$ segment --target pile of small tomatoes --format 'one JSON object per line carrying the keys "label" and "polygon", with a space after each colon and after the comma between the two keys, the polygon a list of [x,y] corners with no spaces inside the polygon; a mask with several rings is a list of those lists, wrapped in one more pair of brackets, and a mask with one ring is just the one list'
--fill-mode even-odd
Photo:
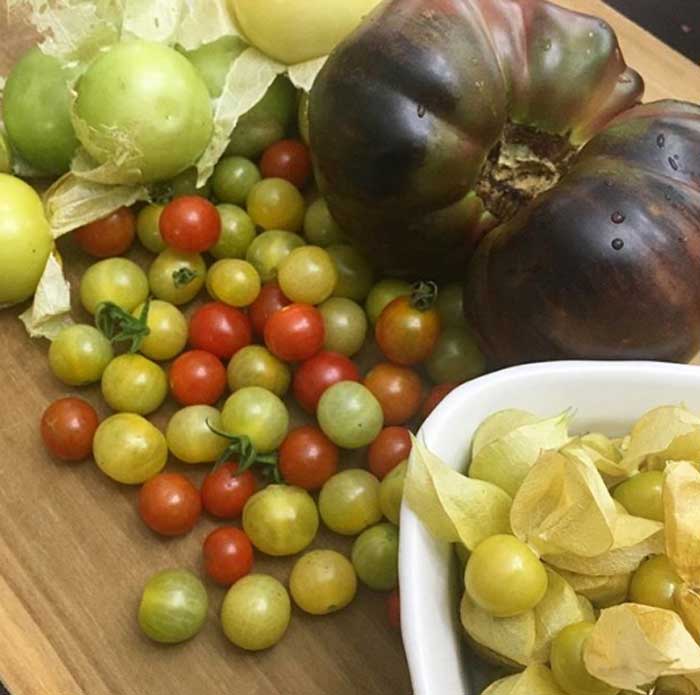
{"label": "pile of small tomatoes", "polygon": [[[192,533],[204,513],[221,524],[202,540],[202,565],[206,576],[229,589],[220,610],[223,631],[234,644],[249,651],[269,648],[283,636],[291,617],[291,598],[304,611],[316,615],[338,611],[353,601],[359,581],[374,590],[389,592],[388,610],[393,622],[398,622],[398,524],[404,477],[414,429],[454,386],[483,372],[484,362],[463,319],[460,287],[375,278],[370,264],[345,238],[311,186],[311,160],[305,143],[286,139],[269,147],[257,163],[236,155],[222,158],[208,187],[197,190],[191,171],[170,183],[161,200],[137,209],[124,208],[73,233],[72,240],[95,261],[81,277],[78,296],[89,320],[65,328],[50,345],[49,366],[56,378],[70,387],[99,383],[104,401],[112,413],[101,422],[93,405],[74,395],[51,403],[41,418],[41,434],[50,453],[67,462],[91,458],[108,477],[125,485],[139,486],[136,508],[146,526],[164,538]],[[142,630],[156,642],[175,643],[191,638],[203,627],[208,610],[208,593],[200,578],[186,569],[155,573],[144,588],[138,615]],[[298,556],[286,586],[272,576],[253,572],[256,552],[272,556]],[[349,556],[324,548],[311,549],[321,522],[334,533],[354,538]],[[199,486],[187,475],[165,470],[169,458],[210,469]],[[179,405],[162,432],[150,419],[169,397]],[[125,257],[137,240],[152,255],[147,268]],[[341,453],[359,449],[360,468],[346,466]]]}

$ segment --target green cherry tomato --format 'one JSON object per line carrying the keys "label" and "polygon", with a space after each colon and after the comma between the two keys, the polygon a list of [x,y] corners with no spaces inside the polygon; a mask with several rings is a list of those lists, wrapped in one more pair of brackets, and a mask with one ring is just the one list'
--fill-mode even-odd
{"label": "green cherry tomato", "polygon": [[548,581],[546,570],[535,554],[527,545],[511,535],[494,535],[479,543],[470,556],[465,574],[466,589],[473,601],[484,610],[495,617],[503,618],[515,616],[533,608],[541,601],[547,591]]}
{"label": "green cherry tomato", "polygon": [[206,405],[194,405],[178,410],[171,418],[166,429],[166,439],[170,452],[183,463],[194,464],[214,462],[221,457],[228,445],[228,440],[216,434],[210,429],[209,425],[218,431],[222,430],[221,415],[216,408]]}
{"label": "green cherry tomato", "polygon": [[368,295],[365,303],[365,307],[370,323],[374,326],[385,307],[395,299],[402,296],[409,296],[411,293],[411,285],[406,281],[395,279],[382,279],[372,287]]}
{"label": "green cherry tomato", "polygon": [[89,313],[94,314],[99,304],[103,302],[111,302],[129,312],[146,300],[149,290],[149,284],[145,272],[135,263],[125,258],[115,257],[100,261],[89,267],[82,277],[80,284],[80,295],[83,306]]}
{"label": "green cherry tomato", "polygon": [[644,561],[634,573],[629,588],[628,597],[631,602],[672,610],[676,610],[674,598],[683,582],[674,569],[666,555],[657,555]]}
{"label": "green cherry tomato", "polygon": [[460,383],[481,375],[486,371],[485,359],[472,332],[464,327],[449,327],[441,333],[431,354],[425,364],[429,375],[434,383],[439,384],[447,382]]}
{"label": "green cherry tomato", "polygon": [[250,345],[239,350],[230,361],[227,370],[229,388],[234,392],[250,386],[259,387],[270,391],[281,398],[285,395],[289,388],[291,380],[291,373],[289,367],[271,353],[265,347],[257,345]]}
{"label": "green cherry tomato", "polygon": [[663,522],[665,516],[662,496],[664,483],[664,473],[660,471],[646,471],[637,474],[616,487],[613,493],[614,499],[621,503],[629,514],[657,521]]}
{"label": "green cherry tomato", "polygon": [[206,590],[200,579],[187,570],[164,570],[151,577],[144,588],[138,612],[139,625],[146,636],[157,642],[171,644],[183,642],[195,636],[204,625],[208,611],[208,598]]}
{"label": "green cherry tomato", "polygon": [[594,623],[580,622],[568,626],[561,630],[552,640],[550,661],[553,675],[558,685],[569,695],[616,695],[619,690],[590,675],[586,669],[583,657],[585,643],[594,628]]}
{"label": "green cherry tomato", "polygon": [[278,282],[283,293],[293,302],[315,305],[320,304],[332,294],[337,281],[337,275],[334,264],[329,255],[325,250],[317,246],[303,246],[293,250],[280,264],[278,270]]}
{"label": "green cherry tomato", "polygon": [[9,174],[12,172],[13,164],[13,154],[5,133],[0,128],[0,173]]}
{"label": "green cherry tomato", "polygon": [[150,266],[148,273],[148,282],[153,295],[159,299],[179,306],[194,299],[204,285],[207,271],[206,263],[200,254],[183,253],[169,248],[159,254]]}
{"label": "green cherry tomato", "polygon": [[65,384],[72,386],[79,386],[94,383],[101,379],[104,371],[115,355],[108,339],[94,327],[86,324],[76,324],[63,329],[53,341],[49,349],[49,363],[51,370],[56,377]]}
{"label": "green cherry tomato", "polygon": [[115,411],[133,413],[144,415],[151,413],[158,409],[165,399],[168,391],[168,381],[164,370],[157,364],[141,355],[133,354],[125,354],[117,357],[109,363],[102,376],[101,387],[103,396],[107,404]]}
{"label": "green cherry tomato", "polygon": [[338,353],[351,357],[358,353],[364,344],[367,333],[367,317],[361,306],[352,300],[340,297],[331,297],[318,307],[323,318],[325,333],[324,346],[325,350]]}
{"label": "green cherry tomato", "polygon": [[329,438],[338,446],[349,449],[357,449],[369,445],[379,434],[383,425],[383,412],[380,404],[371,392],[363,385],[353,381],[342,381],[333,385],[323,393],[317,407],[317,415],[320,427]]}
{"label": "green cherry tomato", "polygon": [[255,547],[263,553],[273,556],[282,556],[293,555],[302,551],[313,541],[318,531],[319,519],[315,502],[308,492],[300,488],[286,485],[271,485],[249,498],[244,508],[242,519],[243,529]]}
{"label": "green cherry tomato", "polygon": [[290,591],[295,603],[304,611],[313,615],[326,615],[340,610],[348,605],[356,595],[357,579],[353,566],[347,558],[339,553],[331,550],[315,550],[304,555],[297,561],[292,570],[289,581]]}
{"label": "green cherry tomato", "polygon": [[346,237],[335,220],[332,218],[325,199],[319,198],[309,205],[305,214],[303,226],[304,235],[311,245],[312,244],[325,248],[332,245],[342,244],[346,241]]}
{"label": "green cherry tomato", "polygon": [[242,578],[229,589],[224,599],[221,611],[221,624],[226,637],[237,647],[250,651],[258,651],[270,648],[282,639],[291,619],[291,603],[285,587],[276,579],[267,575],[251,574]]}
{"label": "green cherry tomato", "polygon": [[272,230],[263,233],[256,237],[250,245],[246,253],[246,260],[253,265],[258,272],[262,281],[266,283],[276,278],[280,264],[285,260],[294,249],[304,246],[304,240],[296,234],[284,231]]}
{"label": "green cherry tomato", "polygon": [[[182,352],[186,346],[188,334],[188,326],[186,318],[178,308],[171,303],[153,299],[149,304],[149,309],[147,319],[147,326],[150,332],[143,340],[140,350],[146,357],[156,361],[163,361],[172,359]],[[132,311],[132,316],[139,318],[145,304],[141,304]]]}
{"label": "green cherry tomato", "polygon": [[166,439],[160,431],[142,416],[131,413],[119,413],[104,420],[97,429],[93,443],[93,451],[95,463],[107,476],[120,483],[133,485],[143,483],[158,474],[165,466],[168,454]]}
{"label": "green cherry tomato", "polygon": [[196,49],[189,51],[183,51],[183,55],[191,62],[201,75],[207,87],[212,98],[217,98],[221,95],[227,74],[233,62],[245,49],[246,45],[239,37],[231,36],[225,36],[215,41],[204,44]]}
{"label": "green cherry tomato", "polygon": [[398,586],[398,566],[399,536],[398,529],[395,525],[388,523],[382,523],[365,530],[353,543],[351,556],[353,565],[361,581],[370,588],[377,591],[390,591]]}
{"label": "green cherry tomato", "polygon": [[361,469],[349,469],[335,475],[324,484],[319,497],[319,511],[324,524],[331,530],[342,535],[357,535],[366,528],[380,521],[382,517],[379,499],[379,481],[370,473]]}
{"label": "green cherry tomato", "polygon": [[285,405],[277,395],[263,388],[253,386],[240,389],[231,395],[227,400],[222,411],[222,420],[223,430],[232,435],[249,437],[253,446],[258,453],[270,453],[278,448],[287,434],[289,423],[289,415]]}
{"label": "green cherry tomato", "polygon": [[166,244],[160,233],[159,222],[164,206],[159,204],[151,203],[142,208],[138,214],[136,224],[136,234],[141,244],[151,253],[158,254],[166,249]]}
{"label": "green cherry tomato", "polygon": [[299,101],[298,114],[298,129],[303,141],[308,145],[310,145],[310,133],[309,110],[309,103],[310,101],[308,92],[303,91]]}
{"label": "green cherry tomato", "polygon": [[9,138],[19,155],[29,164],[44,173],[57,176],[69,170],[73,155],[78,144],[70,114],[70,104],[71,100],[68,83],[71,78],[71,71],[64,68],[59,60],[42,52],[39,48],[35,47],[26,52],[15,65],[6,82],[3,98],[3,117]]}
{"label": "green cherry tomato", "polygon": [[254,302],[261,290],[261,281],[258,272],[249,262],[238,259],[220,259],[209,268],[206,281],[207,289],[211,297],[228,305],[240,308],[248,306]]}
{"label": "green cherry tomato", "polygon": [[452,327],[459,328],[464,328],[467,324],[464,316],[463,287],[461,283],[453,283],[440,288],[438,294],[436,302],[436,308],[440,316],[441,324],[444,328]]}
{"label": "green cherry tomato", "polygon": [[245,258],[248,249],[257,234],[254,224],[245,210],[235,205],[227,204],[220,204],[216,206],[221,219],[221,230],[219,239],[215,246],[210,249],[209,253],[217,259],[228,258]]}
{"label": "green cherry tomato", "polygon": [[333,296],[348,298],[360,302],[364,301],[372,287],[373,279],[373,272],[371,266],[361,253],[350,245],[338,244],[329,246],[327,250],[335,265],[338,277]]}
{"label": "green cherry tomato", "polygon": [[215,167],[212,179],[213,192],[219,202],[237,205],[242,205],[246,203],[249,194],[254,185],[261,181],[262,177],[258,168],[252,161],[243,157],[231,156],[222,158]]}
{"label": "green cherry tomato", "polygon": [[305,211],[305,205],[304,198],[296,187],[284,179],[276,178],[269,178],[261,181],[254,185],[248,195],[246,205],[248,213],[255,224],[266,230],[285,230],[289,232],[298,232],[302,228]]}
{"label": "green cherry tomato", "polygon": [[383,515],[392,523],[399,526],[400,512],[407,469],[407,461],[404,461],[389,472],[381,482],[379,494],[380,505]]}
{"label": "green cherry tomato", "polygon": [[189,167],[173,178],[169,183],[169,191],[172,198],[191,196],[200,196],[204,198],[210,198],[211,194],[211,183],[207,182],[202,186],[197,186],[198,173],[196,167]]}

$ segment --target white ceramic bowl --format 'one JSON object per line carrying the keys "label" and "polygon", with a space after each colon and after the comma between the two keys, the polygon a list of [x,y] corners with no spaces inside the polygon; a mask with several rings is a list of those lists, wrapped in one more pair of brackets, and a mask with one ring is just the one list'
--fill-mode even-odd
{"label": "white ceramic bowl", "polygon": [[[700,411],[700,367],[646,362],[554,362],[511,368],[477,379],[458,388],[445,399],[424,424],[419,434],[429,449],[450,466],[463,470],[468,459],[472,437],[479,424],[492,413],[507,408],[526,409],[543,416],[552,416],[572,407],[576,410],[572,429],[578,432],[594,430],[613,435],[624,434],[642,414],[656,406],[683,403],[693,411]],[[458,614],[459,591],[454,558],[449,545],[433,539],[408,507],[404,505],[401,514],[400,559],[401,612],[402,632],[415,695],[477,695],[492,677],[489,669],[464,646]]]}

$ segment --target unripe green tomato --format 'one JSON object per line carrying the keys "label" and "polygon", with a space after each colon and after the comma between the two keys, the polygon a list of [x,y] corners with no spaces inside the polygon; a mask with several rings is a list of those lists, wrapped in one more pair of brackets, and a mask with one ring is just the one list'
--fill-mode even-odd
{"label": "unripe green tomato", "polygon": [[464,327],[449,327],[441,333],[433,351],[425,363],[429,375],[434,383],[439,384],[448,382],[460,383],[484,374],[486,368],[485,359],[471,331]]}
{"label": "unripe green tomato", "polygon": [[372,286],[374,275],[371,265],[359,251],[350,245],[342,244],[330,245],[327,249],[335,265],[338,277],[333,296],[338,297],[345,297],[360,302],[365,300]]}
{"label": "unripe green tomato", "polygon": [[313,542],[318,530],[319,518],[315,502],[308,492],[300,488],[286,485],[271,485],[255,494],[247,501],[243,511],[242,522],[244,530],[253,545],[263,553],[273,556],[282,556],[293,555],[300,552]]}
{"label": "unripe green tomato", "polygon": [[308,92],[303,91],[299,100],[298,115],[298,129],[303,141],[306,145],[310,145],[310,130],[309,107],[309,103],[310,101]]}
{"label": "unripe green tomato", "polygon": [[147,415],[158,409],[165,399],[168,389],[168,381],[164,370],[156,363],[138,354],[124,354],[117,357],[110,362],[103,373],[101,383],[102,394],[107,404],[114,410],[118,412],[126,412]]}
{"label": "unripe green tomato", "polygon": [[473,551],[468,561],[465,576],[466,591],[475,603],[484,610],[495,617],[502,618],[516,616],[535,607],[542,599],[547,591],[548,579],[545,568],[532,550],[525,543],[510,535],[494,535],[479,543]]}
{"label": "unripe green tomato", "polygon": [[257,166],[251,161],[243,157],[232,156],[222,158],[216,165],[212,178],[212,186],[215,197],[219,202],[236,205],[244,205],[252,188],[263,178]]}
{"label": "unripe green tomato", "polygon": [[297,561],[292,570],[289,582],[291,595],[297,605],[304,611],[313,615],[324,615],[338,611],[347,606],[355,596],[357,588],[357,579],[355,571],[350,561],[340,553],[330,550],[315,550],[304,555]]}
{"label": "unripe green tomato", "polygon": [[552,672],[557,683],[568,695],[616,695],[620,690],[610,686],[589,674],[586,669],[583,657],[584,646],[594,627],[593,623],[581,622],[567,626],[556,635],[552,641],[550,657]]}
{"label": "unripe green tomato", "polygon": [[360,469],[349,469],[333,476],[324,484],[319,497],[319,511],[324,524],[331,530],[342,535],[357,535],[365,529],[381,520],[382,514],[379,498],[379,481],[370,472]]}
{"label": "unripe green tomato", "polygon": [[403,461],[388,473],[381,482],[380,489],[380,504],[382,512],[387,519],[393,524],[399,526],[400,513],[408,461]]}
{"label": "unripe green tomato", "polygon": [[253,386],[243,388],[232,394],[225,403],[222,412],[222,420],[223,430],[229,434],[248,437],[256,451],[263,454],[272,452],[280,446],[288,431],[289,421],[289,415],[285,405],[277,395],[263,388]]}
{"label": "unripe green tomato", "polygon": [[304,240],[297,235],[287,231],[271,230],[261,234],[252,241],[246,253],[246,260],[253,265],[260,275],[261,280],[265,283],[275,279],[278,273],[278,269],[283,260],[295,249],[304,246]]}
{"label": "unripe green tomato", "polygon": [[358,353],[364,345],[367,333],[367,318],[365,312],[359,304],[350,299],[338,297],[332,297],[324,302],[318,307],[323,318],[325,331],[324,346],[325,350],[342,354],[351,357]]}
{"label": "unripe green tomato", "polygon": [[278,270],[278,282],[283,293],[293,302],[315,305],[322,303],[332,294],[338,279],[334,264],[329,255],[325,250],[317,246],[303,246],[293,250],[280,264]]}
{"label": "unripe green tomato", "polygon": [[103,302],[112,302],[126,311],[130,312],[145,301],[148,295],[149,287],[148,279],[142,269],[134,262],[125,258],[115,257],[100,261],[89,267],[82,277],[80,284],[80,295],[83,306],[90,313],[94,315],[99,304]]}
{"label": "unripe green tomato", "polygon": [[234,392],[244,388],[253,386],[262,388],[270,391],[281,398],[286,394],[291,382],[291,373],[288,365],[284,363],[262,346],[256,345],[251,345],[243,348],[236,353],[229,363],[227,370],[229,388]]}
{"label": "unripe green tomato", "polygon": [[159,204],[151,203],[142,208],[138,214],[136,224],[136,232],[139,240],[144,247],[151,253],[158,254],[165,250],[167,246],[160,233],[159,222],[164,206]]}
{"label": "unripe green tomato", "polygon": [[13,162],[12,152],[9,143],[5,134],[1,129],[0,132],[0,173],[10,174],[12,172]]}
{"label": "unripe green tomato", "polygon": [[236,582],[228,591],[223,602],[221,612],[221,624],[226,637],[237,647],[250,651],[258,651],[270,648],[282,639],[291,619],[291,603],[285,587],[277,580],[270,576],[257,574],[250,574]]}
{"label": "unripe green tomato", "polygon": [[395,525],[388,523],[382,523],[367,529],[355,540],[352,550],[352,563],[361,581],[370,588],[377,591],[390,591],[398,585],[398,568],[399,534],[398,529]]}
{"label": "unripe green tomato", "polygon": [[254,185],[250,191],[246,203],[246,209],[254,223],[265,230],[283,230],[294,233],[301,230],[305,212],[305,200],[297,188],[287,180],[279,178],[267,178]]}
{"label": "unripe green tomato", "polygon": [[629,586],[628,597],[631,602],[675,611],[675,595],[677,590],[683,582],[676,572],[666,555],[658,555],[645,560],[634,573]]}
{"label": "unripe green tomato", "polygon": [[196,167],[189,167],[173,178],[169,183],[169,191],[172,198],[188,196],[200,196],[208,199],[212,196],[211,181],[208,181],[201,186],[197,186],[198,174]]}
{"label": "unripe green tomato", "polygon": [[452,327],[459,328],[466,328],[466,321],[464,315],[464,304],[463,299],[464,289],[462,283],[452,283],[439,289],[436,304],[437,310],[440,316],[441,324],[444,328]]}
{"label": "unripe green tomato", "polygon": [[190,61],[200,74],[206,85],[212,98],[217,98],[221,95],[226,77],[234,60],[245,50],[246,44],[242,39],[236,36],[225,36],[215,41],[204,44],[198,48],[190,51],[183,51],[183,55]]}
{"label": "unripe green tomato", "polygon": [[187,570],[166,570],[153,575],[145,585],[138,612],[138,621],[143,632],[151,639],[160,643],[174,644],[186,641],[196,635],[204,625],[208,611],[208,598],[206,590],[200,579]]}
{"label": "unripe green tomato", "polygon": [[220,259],[209,268],[206,281],[207,289],[211,297],[228,305],[240,308],[248,306],[254,302],[260,292],[261,286],[260,276],[256,270],[249,262],[239,259]]}
{"label": "unripe green tomato", "polygon": [[613,493],[614,499],[621,503],[629,514],[656,521],[663,522],[665,517],[664,512],[663,497],[664,475],[663,471],[646,471],[638,473],[616,487]]}
{"label": "unripe green tomato", "polygon": [[409,296],[411,293],[411,285],[403,280],[393,279],[382,279],[372,287],[368,295],[365,303],[365,307],[370,323],[374,326],[385,307],[395,299],[402,296]]}
{"label": "unripe green tomato", "polygon": [[[143,340],[139,351],[150,359],[157,361],[163,361],[172,359],[182,352],[187,342],[188,334],[188,323],[181,311],[171,303],[153,299],[149,304],[147,320],[147,326],[150,332]],[[132,316],[139,318],[145,304],[141,304],[132,311]]]}
{"label": "unripe green tomato", "polygon": [[333,385],[323,393],[317,407],[317,416],[320,427],[329,439],[338,446],[348,449],[358,449],[369,445],[381,432],[384,419],[382,408],[375,396],[362,384],[351,381],[343,381]]}
{"label": "unripe green tomato", "polygon": [[228,445],[228,440],[213,432],[210,426],[218,431],[222,430],[221,414],[216,408],[206,405],[195,405],[180,409],[171,417],[166,429],[166,440],[170,451],[176,458],[185,463],[192,464],[215,462],[221,457]]}
{"label": "unripe green tomato", "polygon": [[245,258],[247,250],[255,238],[256,234],[255,226],[245,210],[235,205],[227,204],[218,204],[217,209],[221,219],[221,231],[219,239],[216,244],[209,252],[216,259],[228,258]]}
{"label": "unripe green tomato", "polygon": [[148,271],[148,283],[153,294],[159,299],[180,306],[194,299],[204,285],[207,271],[206,263],[200,254],[183,253],[170,248],[167,248],[155,258]]}
{"label": "unripe green tomato", "polygon": [[319,198],[309,205],[305,214],[303,227],[305,236],[309,243],[325,248],[346,242],[346,237],[335,220],[331,216],[327,203],[324,198]]}
{"label": "unripe green tomato", "polygon": [[54,375],[65,384],[72,386],[80,386],[94,383],[100,380],[107,366],[115,356],[110,342],[102,333],[92,326],[84,324],[76,324],[63,329],[52,342],[49,351],[49,365]]}

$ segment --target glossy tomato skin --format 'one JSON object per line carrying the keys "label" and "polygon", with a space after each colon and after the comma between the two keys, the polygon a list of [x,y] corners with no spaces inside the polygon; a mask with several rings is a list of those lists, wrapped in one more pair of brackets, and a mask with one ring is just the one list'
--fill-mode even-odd
{"label": "glossy tomato skin", "polygon": [[121,207],[106,217],[79,228],[73,234],[73,238],[83,251],[96,258],[105,258],[122,255],[131,248],[136,234],[136,217],[129,207]]}
{"label": "glossy tomato skin", "polygon": [[279,358],[287,362],[299,362],[310,358],[322,349],[325,336],[325,330],[322,316],[318,309],[310,305],[300,304],[291,304],[272,315],[267,321],[264,332],[265,343],[269,350]]}
{"label": "glossy tomato skin", "polygon": [[253,547],[247,536],[242,530],[232,527],[221,527],[211,532],[204,541],[203,548],[204,565],[207,574],[220,585],[229,586],[250,573],[253,565]]}
{"label": "glossy tomato skin", "polygon": [[221,519],[234,519],[240,517],[246,502],[256,492],[256,482],[253,473],[249,470],[238,474],[238,464],[234,462],[229,462],[217,468],[206,476],[202,484],[202,502],[205,510],[211,515]]}
{"label": "glossy tomato skin", "polygon": [[240,349],[252,343],[252,330],[249,318],[241,311],[220,302],[210,302],[200,307],[193,315],[190,320],[190,343],[194,348],[207,351],[223,359],[229,359]]}
{"label": "glossy tomato skin", "polygon": [[416,365],[424,361],[431,355],[439,337],[441,327],[438,311],[433,308],[422,310],[413,306],[410,297],[402,296],[392,301],[382,312],[375,327],[375,336],[380,349],[389,360],[399,365],[408,366]]}
{"label": "glossy tomato skin", "polygon": [[167,536],[173,536],[184,535],[193,529],[200,517],[202,505],[199,491],[188,478],[180,474],[168,473],[161,473],[145,483],[139,492],[139,514],[148,527],[157,533]]}
{"label": "glossy tomato skin", "polygon": [[271,281],[263,285],[258,296],[248,309],[248,314],[254,331],[257,336],[263,337],[266,323],[272,314],[292,303],[284,294],[276,281]]}
{"label": "glossy tomato skin", "polygon": [[41,435],[46,447],[53,456],[61,460],[74,462],[81,461],[89,457],[92,452],[92,444],[94,435],[99,423],[99,419],[95,410],[90,404],[79,398],[70,397],[57,400],[48,406],[41,418]]}
{"label": "glossy tomato skin", "polygon": [[223,396],[226,386],[226,370],[220,359],[211,353],[203,350],[192,350],[182,354],[172,363],[169,373],[170,390],[175,400],[182,405],[213,405]]}
{"label": "glossy tomato skin", "polygon": [[311,177],[312,166],[309,148],[303,143],[297,140],[289,139],[280,141],[268,147],[264,153],[260,163],[261,174],[266,178],[281,178],[288,181],[298,188],[303,188]]}
{"label": "glossy tomato skin", "polygon": [[317,426],[302,426],[291,431],[284,440],[279,451],[279,469],[284,479],[288,484],[312,491],[319,490],[329,478],[337,472],[339,457],[339,450]]}
{"label": "glossy tomato skin", "polygon": [[171,247],[186,253],[201,253],[210,249],[218,242],[221,231],[221,219],[218,211],[212,203],[200,196],[183,196],[173,199],[164,209],[159,220],[159,228],[164,241]]}
{"label": "glossy tomato skin", "polygon": [[409,456],[412,446],[409,429],[402,427],[393,426],[384,428],[368,449],[368,468],[381,481],[384,477]]}
{"label": "glossy tomato skin", "polygon": [[385,423],[389,425],[399,425],[406,422],[416,415],[420,407],[422,399],[422,383],[418,373],[409,368],[387,363],[380,363],[371,369],[363,380],[364,385],[369,389],[381,404],[384,415]]}
{"label": "glossy tomato skin", "polygon": [[436,385],[431,389],[422,406],[421,407],[421,415],[425,420],[432,412],[449,393],[459,386],[459,383],[449,382]]}
{"label": "glossy tomato skin", "polygon": [[303,409],[310,413],[315,413],[319,401],[325,390],[334,384],[343,381],[360,381],[360,372],[355,363],[347,357],[338,353],[323,351],[303,362],[295,372],[293,380],[293,393],[296,399]]}

